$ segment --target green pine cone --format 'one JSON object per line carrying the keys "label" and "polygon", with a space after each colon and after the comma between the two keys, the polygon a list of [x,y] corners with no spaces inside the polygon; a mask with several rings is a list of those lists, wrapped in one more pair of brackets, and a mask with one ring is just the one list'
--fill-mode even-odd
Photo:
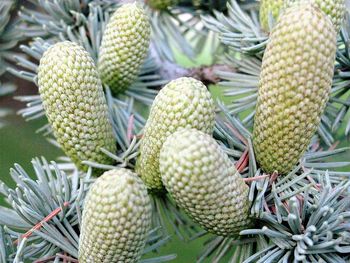
{"label": "green pine cone", "polygon": [[279,15],[281,10],[285,7],[289,7],[296,3],[302,3],[304,4],[313,3],[329,16],[333,23],[337,32],[339,31],[346,11],[345,0],[261,0],[260,9],[260,20],[262,28],[266,31],[270,31],[268,24],[268,17],[270,12],[276,20]]}
{"label": "green pine cone", "polygon": [[103,35],[102,41],[99,53],[99,58],[98,67],[102,81],[109,86],[114,94],[120,93],[128,88],[137,77],[140,67],[147,55],[150,39],[150,25],[148,17],[142,7],[135,3],[131,4],[126,4],[116,10],[114,14],[112,15]]}
{"label": "green pine cone", "polygon": [[93,262],[100,263],[104,262],[108,263],[119,262],[137,262],[140,258],[146,242],[151,222],[151,205],[147,190],[141,179],[135,173],[123,168],[112,170],[106,172],[96,180],[90,189],[85,200],[82,221],[81,231],[79,243],[79,263]]}
{"label": "green pine cone", "polygon": [[260,3],[260,22],[262,29],[263,29],[268,32],[270,31],[269,24],[269,15],[271,14],[276,21],[278,17],[281,9],[283,8],[285,0],[261,0]]}
{"label": "green pine cone", "polygon": [[87,160],[105,164],[111,164],[112,160],[100,151],[100,147],[112,152],[116,152],[116,147],[112,127],[109,121],[107,105],[102,86],[93,60],[87,51],[77,44],[68,41],[64,41],[51,46],[42,56],[38,70],[38,77],[39,91],[48,120],[52,127],[54,135],[65,153],[76,165],[80,170],[85,170],[88,168],[80,162]]}
{"label": "green pine cone", "polygon": [[179,78],[168,83],[159,93],[156,97],[151,108],[150,115],[145,127],[143,136],[140,147],[140,155],[137,161],[136,170],[150,190],[154,192],[161,192],[165,189],[162,184],[159,169],[159,156],[160,150],[167,137],[180,128],[195,128],[209,134],[213,132],[215,121],[215,106],[210,93],[204,85],[199,81],[192,78]]}
{"label": "green pine cone", "polygon": [[345,0],[286,0],[287,2],[287,7],[290,6],[295,3],[303,2],[307,3],[309,2],[313,3],[325,13],[331,20],[332,21],[335,28],[336,32],[339,32],[346,10]]}
{"label": "green pine cone", "polygon": [[263,58],[258,95],[258,99],[254,124],[253,140],[257,161],[265,172],[270,173],[276,171],[281,174],[287,173],[296,165],[308,146],[318,127],[324,109],[329,98],[332,82],[336,48],[336,33],[331,22],[321,10],[310,5],[304,6],[295,6],[288,9],[281,17],[272,32]]}
{"label": "green pine cone", "polygon": [[160,169],[164,185],[177,204],[181,207],[199,224],[208,231],[221,236],[233,236],[238,235],[240,231],[248,226],[250,222],[249,216],[250,204],[248,197],[249,188],[245,183],[225,152],[220,147],[216,141],[209,135],[194,129],[182,129],[169,136],[161,149],[160,158]]}
{"label": "green pine cone", "polygon": [[152,8],[158,10],[165,10],[177,4],[178,0],[147,0],[147,4]]}

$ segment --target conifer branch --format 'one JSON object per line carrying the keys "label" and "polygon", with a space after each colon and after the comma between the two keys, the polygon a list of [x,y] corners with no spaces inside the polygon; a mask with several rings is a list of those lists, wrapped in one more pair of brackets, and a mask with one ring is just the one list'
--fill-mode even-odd
{"label": "conifer branch", "polygon": [[[349,108],[349,18],[342,28],[338,43],[331,98],[322,117],[318,133],[296,159],[294,164],[283,173],[278,168],[267,172],[257,156],[261,151],[255,144],[256,134],[251,129],[255,116],[263,57],[270,37],[259,21],[259,2],[254,0],[184,0],[163,2],[158,7],[147,0],[143,6],[153,28],[151,48],[134,82],[121,94],[113,94],[110,87],[104,83],[101,107],[107,112],[111,142],[91,154],[107,157],[111,163],[83,157],[75,158],[59,157],[59,163],[48,162],[43,158],[33,160],[34,174],[28,173],[16,163],[10,174],[17,188],[0,183],[0,194],[6,198],[6,207],[0,206],[0,262],[58,262],[63,261],[78,262],[81,241],[84,205],[92,185],[100,179],[93,178],[93,170],[101,173],[106,170],[115,175],[122,170],[131,178],[137,172],[143,181],[135,175],[142,190],[145,184],[152,195],[149,201],[145,187],[143,193],[148,205],[153,207],[152,230],[135,238],[147,242],[140,262],[147,263],[167,262],[176,258],[174,254],[148,257],[169,241],[171,235],[176,234],[182,241],[204,239],[204,248],[198,256],[199,262],[288,262],[346,262],[350,260],[350,229],[349,161],[344,158],[350,148],[338,148],[334,135],[344,123],[346,135],[350,134]],[[22,22],[18,27],[30,43],[20,47],[25,57],[0,49],[0,59],[12,56],[19,66],[5,65],[13,75],[38,84],[38,71],[39,61],[47,49],[58,42],[69,40],[84,48],[97,64],[100,57],[102,37],[112,14],[122,5],[131,1],[95,0],[30,0],[32,5],[19,11]],[[73,128],[77,122],[99,124],[88,110],[79,110],[78,114],[58,112],[54,119],[61,125],[46,125],[40,129],[54,145],[60,147],[58,137],[52,138],[52,131],[58,129],[65,139],[76,132],[80,136],[70,137],[69,149],[78,149],[100,132],[82,136],[87,129]],[[198,55],[210,41],[209,53],[215,54],[212,65],[186,68],[176,63],[176,50],[195,62]],[[60,97],[49,104],[56,114],[55,103],[76,105],[74,96],[65,97],[64,91],[71,91],[75,81],[65,90],[64,79],[52,81],[51,73],[45,72],[48,91],[58,88]],[[196,78],[207,85],[218,84],[224,89],[224,95],[233,100],[225,106],[220,100],[215,105],[207,89],[199,82],[190,78],[169,84],[170,97],[161,97],[167,89],[162,85],[183,77]],[[36,119],[46,115],[39,95],[19,97],[28,107],[19,113],[29,120]],[[115,210],[104,207],[115,220],[132,203],[134,198],[119,200]],[[298,143],[299,136],[291,132],[286,139],[274,133],[268,135],[280,142],[284,139]],[[146,122],[145,111],[151,104],[156,110]],[[96,199],[90,209],[109,202]],[[148,154],[151,161],[149,167],[140,159]],[[83,164],[87,172],[80,171],[76,166],[77,162]],[[73,120],[67,125],[67,115],[73,115]],[[95,107],[93,100],[89,100],[89,110]],[[12,91],[9,85],[0,94]],[[99,187],[98,199],[105,190]],[[79,96],[83,85],[78,85],[77,92]],[[125,232],[135,233],[127,225]],[[110,189],[114,199],[119,194]],[[0,16],[0,21],[6,21],[7,16]],[[270,14],[270,27],[275,23]],[[84,77],[90,80],[89,69]],[[227,180],[232,175],[234,185]],[[186,99],[187,91],[194,91]],[[308,118],[302,111],[300,118]],[[141,191],[135,191],[136,200]],[[83,65],[74,65],[81,70]],[[144,144],[147,137],[150,145]],[[122,56],[130,55],[126,50]],[[236,210],[242,203],[244,208]],[[2,39],[0,25],[0,45]]]}

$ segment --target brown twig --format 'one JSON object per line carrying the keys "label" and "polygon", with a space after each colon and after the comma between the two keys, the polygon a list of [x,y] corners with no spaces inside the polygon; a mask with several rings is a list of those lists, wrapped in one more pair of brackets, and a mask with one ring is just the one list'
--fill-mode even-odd
{"label": "brown twig", "polygon": [[316,151],[320,146],[319,142],[314,143],[311,147],[311,151]]}
{"label": "brown twig", "polygon": [[247,146],[248,146],[248,141],[240,134],[238,130],[233,127],[233,126],[226,122],[225,123],[226,127],[229,128],[232,133],[238,138]]}
{"label": "brown twig", "polygon": [[[59,207],[54,210],[47,216],[41,221],[38,223],[32,228],[24,234],[21,237],[21,239],[29,237],[33,234],[34,231],[38,230],[42,227],[44,223],[49,221],[63,210],[61,209],[63,208]],[[63,206],[65,207],[69,206],[69,202],[64,202]],[[18,239],[14,241],[14,244],[18,244],[19,240],[20,239]]]}
{"label": "brown twig", "polygon": [[268,175],[261,175],[263,176],[258,176],[246,178],[243,178],[243,179],[246,183],[249,182],[261,180],[266,178],[270,176]]}
{"label": "brown twig", "polygon": [[156,48],[152,42],[150,48],[152,56],[157,64],[162,66],[159,71],[159,73],[163,79],[172,80],[182,77],[192,77],[197,79],[201,81],[206,85],[212,84],[216,84],[221,80],[217,74],[218,71],[222,71],[235,72],[236,70],[232,67],[226,65],[220,64],[215,64],[208,66],[203,66],[191,68],[185,68],[173,62],[161,59],[159,55]]}
{"label": "brown twig", "polygon": [[302,194],[297,194],[296,197],[299,203],[299,208],[298,206],[299,210],[299,214],[302,214],[302,208],[304,204],[304,196],[300,195]]}
{"label": "brown twig", "polygon": [[237,162],[236,165],[236,169],[239,171],[237,172],[242,172],[247,166],[249,162],[249,153],[248,149],[246,149],[240,158]]}
{"label": "brown twig", "polygon": [[133,135],[132,132],[134,124],[134,114],[131,114],[130,118],[129,116],[127,131],[127,138],[129,142],[130,143],[132,139]]}
{"label": "brown twig", "polygon": [[263,201],[263,205],[265,209],[269,212],[271,212],[271,210],[269,208],[267,203],[265,199]]}
{"label": "brown twig", "polygon": [[277,172],[273,172],[271,175],[270,179],[270,183],[268,184],[272,185],[272,183],[276,181],[278,177],[278,173]]}
{"label": "brown twig", "polygon": [[328,150],[331,151],[335,150],[338,145],[338,144],[341,142],[337,141],[331,145]]}
{"label": "brown twig", "polygon": [[206,85],[213,84],[217,84],[220,80],[219,76],[217,74],[218,71],[223,71],[234,72],[233,68],[227,65],[219,64],[213,64],[215,65],[208,66],[204,66],[197,68],[193,68],[189,70],[189,72],[188,76],[191,77],[195,78],[201,81]]}
{"label": "brown twig", "polygon": [[55,259],[56,257],[56,255],[52,256],[51,256],[44,259],[40,259],[33,262],[34,263],[44,263],[49,262]]}

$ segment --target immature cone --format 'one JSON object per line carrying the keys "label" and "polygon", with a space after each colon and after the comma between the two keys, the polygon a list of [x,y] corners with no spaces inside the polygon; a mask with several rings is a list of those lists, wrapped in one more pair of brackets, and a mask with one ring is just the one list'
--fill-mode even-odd
{"label": "immature cone", "polygon": [[115,94],[126,90],[137,77],[140,67],[144,60],[148,51],[150,39],[150,25],[148,17],[142,7],[135,3],[131,4],[126,4],[117,9],[111,17],[109,22],[103,35],[102,41],[100,49],[98,67],[103,83],[107,84]]}
{"label": "immature cone", "polygon": [[122,262],[137,262],[140,258],[146,242],[151,220],[151,205],[147,190],[142,181],[136,174],[126,169],[120,168],[106,172],[94,182],[87,195],[84,206],[79,244],[79,263],[94,262],[105,263]]}
{"label": "immature cone", "polygon": [[161,180],[159,169],[159,156],[160,150],[167,137],[176,131],[181,128],[195,128],[209,134],[213,132],[215,121],[215,106],[210,93],[204,85],[199,81],[192,78],[179,78],[168,83],[159,93],[156,97],[151,108],[150,115],[145,127],[143,136],[140,147],[140,155],[137,161],[136,170],[150,190],[154,192],[160,192],[164,189]]}
{"label": "immature cone", "polygon": [[147,4],[152,8],[158,10],[165,10],[177,4],[178,0],[147,0]]}
{"label": "immature cone", "polygon": [[260,3],[260,23],[262,28],[266,31],[270,31],[269,22],[269,16],[272,15],[273,20],[277,20],[278,16],[284,5],[284,0],[261,0]]}
{"label": "immature cone", "polygon": [[58,142],[66,154],[80,169],[85,170],[88,168],[80,162],[87,160],[110,165],[113,161],[100,151],[102,147],[111,152],[116,152],[116,147],[112,127],[109,121],[107,106],[101,83],[92,58],[82,47],[74,43],[68,41],[64,41],[51,46],[42,56],[38,70],[38,77],[39,91],[48,120],[52,127],[53,132]]}
{"label": "immature cone", "polygon": [[296,165],[308,146],[311,139],[318,127],[322,113],[329,98],[331,88],[336,48],[336,33],[330,21],[321,10],[310,5],[290,7],[280,18],[270,37],[263,59],[258,95],[258,100],[254,125],[253,140],[257,160],[265,172],[271,173],[276,171],[283,174],[288,172]]}
{"label": "immature cone", "polygon": [[177,204],[181,207],[198,223],[207,230],[218,235],[225,236],[232,236],[236,235],[243,229],[249,225],[249,216],[250,204],[248,198],[249,187],[245,183],[233,164],[225,153],[211,136],[194,129],[182,129],[170,136],[163,145],[160,155],[160,169],[164,185]]}
{"label": "immature cone", "polygon": [[260,20],[262,28],[266,31],[269,31],[268,20],[269,14],[271,13],[273,17],[277,20],[277,18],[284,7],[289,7],[296,3],[306,4],[311,3],[320,8],[323,12],[329,16],[333,23],[337,33],[339,30],[342,22],[346,11],[345,0],[261,0],[260,9]]}

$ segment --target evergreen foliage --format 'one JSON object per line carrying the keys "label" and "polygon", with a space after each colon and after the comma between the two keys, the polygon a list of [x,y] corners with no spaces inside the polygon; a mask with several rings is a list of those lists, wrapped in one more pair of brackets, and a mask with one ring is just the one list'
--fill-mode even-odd
{"label": "evergreen foliage", "polygon": [[[12,17],[13,10],[16,6],[16,0],[5,0],[0,2],[0,97],[7,95],[13,92],[16,88],[15,84],[10,82],[5,79],[6,68],[13,62],[13,58],[16,53],[12,50],[22,38],[22,33],[15,28],[18,23],[14,17]],[[0,108],[0,128],[6,124],[3,118],[11,113],[11,110],[6,108]]]}
{"label": "evergreen foliage", "polygon": [[[34,172],[26,171],[16,163],[10,172],[15,188],[0,183],[0,193],[7,203],[0,207],[0,262],[79,262],[135,262],[153,263],[172,261],[177,255],[154,255],[174,234],[184,241],[205,239],[203,250],[197,257],[198,262],[348,262],[350,258],[350,178],[349,161],[334,161],[342,154],[349,152],[349,148],[337,148],[336,136],[345,129],[345,135],[350,135],[350,57],[349,53],[350,15],[342,0],[337,1],[336,23],[341,27],[338,37],[334,26],[322,7],[316,6],[323,1],[303,0],[298,5],[284,6],[281,15],[259,6],[269,1],[241,0],[220,1],[198,0],[147,0],[132,4],[126,0],[29,0],[18,9],[18,21],[9,16],[15,2],[5,0],[0,6],[0,74],[6,69],[13,75],[38,86],[40,94],[16,98],[28,105],[19,112],[27,121],[47,117],[48,123],[38,130],[67,155],[49,163],[44,157],[32,160]],[[210,84],[215,84],[224,94],[214,103]],[[204,52],[210,56],[211,65],[199,65],[198,58]],[[179,63],[179,52],[195,65],[189,69]],[[0,95],[10,89],[3,85],[0,89]]]}

